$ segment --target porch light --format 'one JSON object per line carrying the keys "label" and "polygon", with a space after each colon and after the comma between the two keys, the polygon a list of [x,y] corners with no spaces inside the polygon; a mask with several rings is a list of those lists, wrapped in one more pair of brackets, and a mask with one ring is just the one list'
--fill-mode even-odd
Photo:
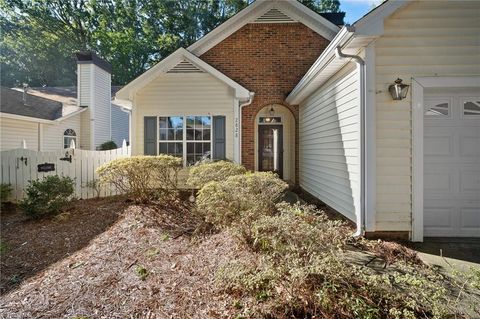
{"label": "porch light", "polygon": [[272,105],[269,111],[269,114],[272,118],[275,114],[275,111],[273,107]]}
{"label": "porch light", "polygon": [[389,91],[394,101],[395,100],[401,100],[406,98],[408,91],[409,85],[405,84],[402,83],[402,79],[398,78],[395,80],[395,84],[390,85],[389,87]]}

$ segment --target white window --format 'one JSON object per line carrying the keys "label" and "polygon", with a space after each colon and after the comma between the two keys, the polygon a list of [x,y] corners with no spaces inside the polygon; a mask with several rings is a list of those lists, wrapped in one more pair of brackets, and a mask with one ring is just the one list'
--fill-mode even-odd
{"label": "white window", "polygon": [[185,165],[192,165],[204,158],[210,158],[212,141],[212,120],[211,116],[170,116],[168,117],[159,117],[159,153],[182,157]]}
{"label": "white window", "polygon": [[425,115],[427,117],[440,117],[442,118],[449,117],[451,112],[450,106],[452,101],[448,100],[427,100],[425,104],[426,104]]}
{"label": "white window", "polygon": [[63,138],[63,147],[66,148],[70,148],[72,139],[74,141],[75,145],[77,145],[77,141],[76,132],[72,129],[68,129],[64,131]]}
{"label": "white window", "polygon": [[469,99],[463,100],[463,115],[467,117],[472,117],[470,116],[476,117],[480,116],[480,98],[476,98],[478,99]]}

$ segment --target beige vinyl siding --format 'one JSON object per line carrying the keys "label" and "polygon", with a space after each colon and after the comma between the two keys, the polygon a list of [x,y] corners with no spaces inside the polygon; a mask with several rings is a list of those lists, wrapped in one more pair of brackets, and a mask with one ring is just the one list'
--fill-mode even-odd
{"label": "beige vinyl siding", "polygon": [[42,151],[53,151],[63,149],[63,137],[65,130],[69,129],[73,129],[77,135],[76,146],[78,148],[80,148],[81,142],[81,134],[80,121],[81,113],[54,124],[43,124],[43,132]]}
{"label": "beige vinyl siding", "polygon": [[78,68],[79,76],[78,74],[79,88],[79,97],[78,106],[90,106],[91,80],[91,74],[93,66],[92,64],[78,64]]}
{"label": "beige vinyl siding", "polygon": [[90,150],[91,141],[90,130],[90,110],[88,107],[87,110],[83,111],[80,115],[80,146],[79,146],[81,149]]}
{"label": "beige vinyl siding", "polygon": [[360,126],[359,107],[358,75],[354,65],[348,65],[300,105],[299,135],[299,178],[301,187],[350,219],[355,221],[359,198],[360,146],[359,140],[360,136],[359,130]]}
{"label": "beige vinyl siding", "polygon": [[384,26],[385,34],[376,41],[376,89],[378,93],[376,97],[377,174],[376,231],[411,231],[412,200],[411,185],[411,161],[412,157],[411,132],[411,94],[404,101],[393,101],[387,91],[389,85],[399,76],[409,85],[412,77],[435,76],[460,76],[480,74],[480,1],[417,1],[406,6],[387,19]]}
{"label": "beige vinyl siding", "polygon": [[94,144],[95,148],[107,141],[111,140],[111,127],[110,129],[111,121],[111,74],[96,66],[94,66],[94,88],[93,92],[94,96],[93,105],[92,109],[94,122]]}
{"label": "beige vinyl siding", "polygon": [[111,135],[112,135],[111,139],[116,143],[118,147],[121,147],[123,140],[129,141],[129,113],[121,110],[118,106],[112,105],[111,110],[112,128]]}
{"label": "beige vinyl siding", "polygon": [[26,141],[27,149],[38,150],[38,136],[39,124],[34,122],[12,119],[2,117],[0,120],[0,124],[1,142],[0,149],[5,150],[21,148],[23,139]]}
{"label": "beige vinyl siding", "polygon": [[234,99],[232,89],[209,74],[207,73],[167,73],[154,80],[136,94],[134,105],[133,122],[134,131],[132,133],[133,144],[132,145],[134,154],[143,154],[144,150],[144,116],[150,116],[201,115],[221,115],[226,116],[226,158],[233,160],[233,111]]}

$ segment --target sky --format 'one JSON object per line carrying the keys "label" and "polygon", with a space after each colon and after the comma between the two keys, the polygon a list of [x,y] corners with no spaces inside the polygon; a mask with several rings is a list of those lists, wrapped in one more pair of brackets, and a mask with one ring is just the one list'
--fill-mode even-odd
{"label": "sky", "polygon": [[341,8],[340,6],[341,11],[346,12],[345,21],[347,23],[352,24],[359,19],[364,15],[382,2],[381,0],[340,0]]}

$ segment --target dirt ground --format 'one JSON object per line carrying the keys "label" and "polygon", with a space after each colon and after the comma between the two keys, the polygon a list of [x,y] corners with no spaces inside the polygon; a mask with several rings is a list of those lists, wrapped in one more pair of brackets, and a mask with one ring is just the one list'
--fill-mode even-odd
{"label": "dirt ground", "polygon": [[[250,258],[238,245],[235,240],[225,233],[214,235],[198,243],[185,235],[176,220],[172,220],[171,215],[149,208],[130,205],[123,200],[104,199],[83,201],[76,204],[69,214],[52,220],[36,221],[25,220],[19,212],[2,214],[2,242],[6,242],[6,249],[2,254],[2,286],[4,294],[0,303],[0,317],[5,318],[212,318],[226,318],[231,316],[234,310],[234,303],[228,295],[214,294],[214,274],[219,267],[233,258],[241,259]],[[152,222],[147,215],[156,216],[163,228]]]}

